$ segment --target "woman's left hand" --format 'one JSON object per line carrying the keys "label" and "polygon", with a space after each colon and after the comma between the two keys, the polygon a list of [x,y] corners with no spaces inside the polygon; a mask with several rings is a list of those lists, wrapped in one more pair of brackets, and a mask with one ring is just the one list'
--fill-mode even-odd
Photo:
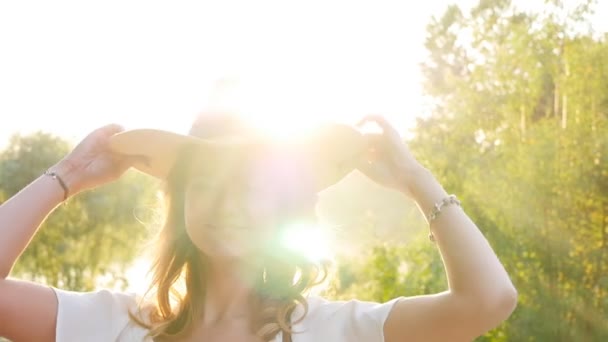
{"label": "woman's left hand", "polygon": [[358,127],[370,122],[377,124],[382,129],[382,133],[367,133],[363,134],[367,145],[367,149],[358,165],[358,169],[371,179],[377,183],[384,186],[401,191],[410,196],[412,195],[412,186],[417,174],[424,170],[424,167],[415,159],[394,127],[389,124],[386,119],[380,116],[375,115],[366,117],[359,122]]}

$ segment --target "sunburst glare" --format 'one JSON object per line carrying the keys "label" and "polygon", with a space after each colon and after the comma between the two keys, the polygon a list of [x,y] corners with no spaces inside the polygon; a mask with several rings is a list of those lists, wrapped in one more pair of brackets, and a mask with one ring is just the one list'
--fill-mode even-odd
{"label": "sunburst glare", "polygon": [[312,261],[319,261],[331,258],[332,256],[332,251],[330,247],[330,238],[326,229],[321,226],[315,225],[299,224],[295,224],[290,226],[286,229],[281,241],[284,246],[296,252],[300,253]]}

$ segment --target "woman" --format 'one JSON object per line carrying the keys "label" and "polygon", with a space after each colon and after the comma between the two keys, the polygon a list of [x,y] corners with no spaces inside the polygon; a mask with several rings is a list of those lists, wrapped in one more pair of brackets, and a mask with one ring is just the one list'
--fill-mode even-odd
{"label": "woman", "polygon": [[[266,141],[241,122],[228,115],[203,115],[193,126],[188,137],[160,131],[140,130],[124,132],[116,125],[105,126],[91,133],[67,156],[0,207],[0,335],[16,341],[331,341],[469,341],[495,327],[509,316],[515,308],[517,293],[502,265],[483,236],[453,196],[449,196],[428,170],[415,160],[394,129],[382,117],[368,117],[363,122],[375,122],[383,131],[378,134],[362,134],[348,126],[329,125],[311,135],[281,143]],[[313,220],[315,195],[354,169],[358,169],[379,184],[399,191],[415,200],[429,221],[432,236],[442,256],[449,284],[447,291],[438,294],[396,298],[386,303],[373,303],[356,301],[333,302],[305,294],[322,277],[324,269],[281,247],[277,241],[286,223]],[[75,293],[8,278],[11,268],[47,215],[66,198],[117,179],[130,166],[166,181],[167,219],[160,233],[152,287],[153,296],[141,301],[128,294],[106,291]],[[180,280],[183,288],[180,296],[174,298],[170,295],[180,288]]]}

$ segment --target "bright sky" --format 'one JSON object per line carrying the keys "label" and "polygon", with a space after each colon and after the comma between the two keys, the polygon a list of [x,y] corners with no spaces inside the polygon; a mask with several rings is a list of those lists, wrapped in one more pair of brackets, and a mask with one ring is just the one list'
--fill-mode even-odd
{"label": "bright sky", "polygon": [[27,132],[43,128],[76,140],[95,127],[115,121],[129,127],[158,127],[185,132],[195,114],[203,109],[215,80],[226,75],[245,75],[253,86],[258,111],[280,112],[291,120],[300,117],[321,117],[350,122],[369,112],[382,112],[399,126],[420,111],[421,105],[417,64],[425,53],[422,47],[425,25],[431,13],[439,12],[447,5],[445,0],[429,0],[406,6],[407,2],[378,0],[360,1],[179,1],[28,1],[0,1],[0,142],[12,131]]}
{"label": "bright sky", "polygon": [[[194,1],[106,0],[102,2],[47,0],[0,1],[0,147],[12,131],[27,132],[40,129],[51,131],[71,139],[79,139],[94,128],[112,122],[117,122],[127,127],[154,127],[186,132],[193,117],[206,106],[214,81],[223,76],[244,75],[250,87],[246,88],[250,109],[259,121],[275,115],[290,123],[324,119],[353,122],[367,113],[382,113],[402,129],[411,124],[414,117],[424,111],[418,66],[425,54],[423,46],[426,24],[431,15],[441,13],[451,0],[428,0],[416,2],[381,0],[236,1],[220,0]],[[466,8],[477,1],[466,0],[457,2]]]}

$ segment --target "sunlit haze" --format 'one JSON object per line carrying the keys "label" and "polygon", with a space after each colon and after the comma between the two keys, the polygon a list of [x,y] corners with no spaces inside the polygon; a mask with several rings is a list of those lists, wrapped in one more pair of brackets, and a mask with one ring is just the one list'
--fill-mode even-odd
{"label": "sunlit haze", "polygon": [[[200,111],[213,106],[235,106],[255,123],[270,131],[284,133],[323,121],[355,123],[366,114],[384,114],[402,133],[414,124],[415,118],[428,113],[428,102],[422,95],[419,65],[425,58],[425,27],[432,15],[440,15],[452,0],[430,0],[414,2],[391,0],[230,1],[226,0],[172,2],[111,0],[94,2],[82,1],[0,1],[0,148],[11,134],[45,130],[76,142],[95,127],[115,122],[129,128],[150,127],[186,132],[193,119]],[[222,79],[241,79],[240,89],[226,100],[218,93],[217,82]],[[317,241],[317,247],[325,244],[320,236],[304,238],[300,236],[294,241]],[[532,9],[544,1],[514,1]],[[608,13],[608,1],[600,1],[598,13]],[[478,1],[466,0],[457,2],[465,10]],[[606,21],[598,21],[598,29],[607,30]]]}
{"label": "sunlit haze", "polygon": [[[296,2],[290,1],[193,1],[177,2],[111,0],[99,2],[39,1],[2,1],[0,4],[0,139],[1,145],[12,132],[29,132],[42,129],[73,139],[78,139],[95,127],[111,122],[118,122],[128,127],[157,127],[185,132],[195,114],[206,107],[216,79],[227,76],[245,77],[256,91],[248,94],[254,100],[257,121],[295,123],[329,120],[353,122],[368,113],[381,113],[402,130],[411,125],[415,117],[425,112],[425,101],[421,95],[419,64],[424,58],[425,27],[431,15],[440,14],[451,1],[431,0],[413,3],[387,0],[340,1],[334,0]],[[528,8],[540,5],[543,1],[515,1]],[[469,8],[476,0],[457,1],[464,8]],[[608,5],[604,0],[598,7],[598,13],[606,12]],[[606,29],[605,21],[597,20],[599,28]]]}
{"label": "sunlit haze", "polygon": [[52,2],[38,1],[1,2],[0,7],[0,111],[3,121],[0,127],[0,141],[14,131],[27,132],[40,129],[51,131],[71,139],[78,139],[95,127],[116,121],[128,127],[158,127],[182,132],[186,131],[193,117],[208,104],[216,80],[228,76],[245,78],[249,87],[248,98],[257,121],[270,121],[271,117],[287,123],[321,120],[334,120],[351,122],[368,113],[383,113],[402,128],[423,110],[418,63],[423,57],[424,27],[429,16],[444,9],[445,1],[427,1],[407,6],[401,1],[318,1],[295,2],[285,1],[211,1],[199,2],[119,1],[89,2],[60,0]]}

